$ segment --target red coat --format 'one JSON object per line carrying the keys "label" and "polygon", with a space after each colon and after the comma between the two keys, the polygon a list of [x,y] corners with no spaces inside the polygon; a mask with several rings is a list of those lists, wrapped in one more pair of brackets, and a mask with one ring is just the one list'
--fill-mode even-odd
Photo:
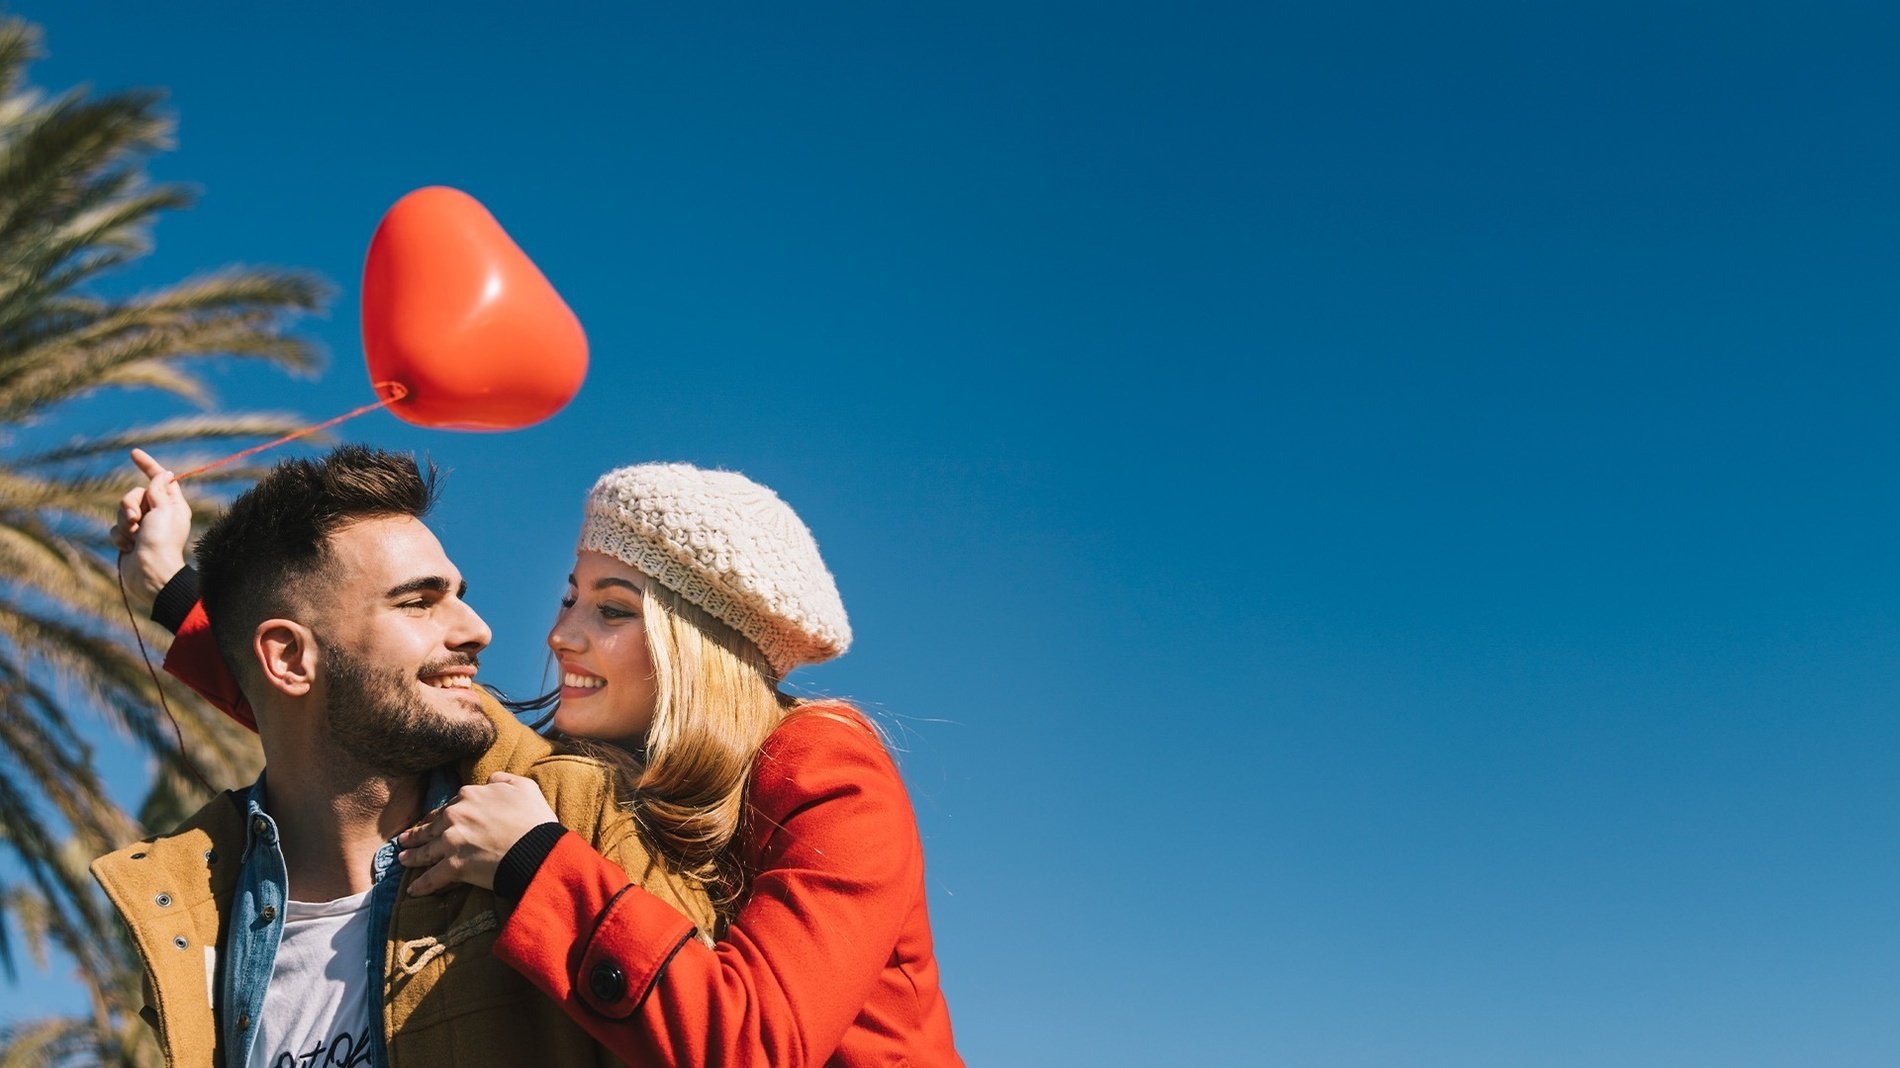
{"label": "red coat", "polygon": [[[573,834],[564,835],[544,861],[503,928],[493,952],[564,1006],[573,1018],[617,1055],[635,1065],[960,1065],[938,976],[925,899],[922,849],[913,814],[896,767],[868,723],[854,709],[811,705],[791,716],[770,736],[755,765],[742,844],[744,864],[755,874],[749,895],[722,940],[710,949],[695,938],[692,924]],[[166,660],[167,669],[247,724],[255,726],[214,648],[201,607],[188,618]]]}
{"label": "red coat", "polygon": [[540,868],[495,944],[495,953],[564,1005],[581,1025],[631,1064],[698,1065],[960,1065],[936,966],[925,901],[922,848],[897,770],[867,722],[842,705],[794,713],[767,741],[754,772],[743,858],[755,875],[750,894],[720,942],[710,949],[691,937],[691,924],[572,834],[565,836]]}
{"label": "red coat", "polygon": [[254,714],[216,647],[210,629],[210,622],[201,601],[194,604],[177,632],[163,665],[166,671],[202,695],[215,706],[254,733],[257,729]]}

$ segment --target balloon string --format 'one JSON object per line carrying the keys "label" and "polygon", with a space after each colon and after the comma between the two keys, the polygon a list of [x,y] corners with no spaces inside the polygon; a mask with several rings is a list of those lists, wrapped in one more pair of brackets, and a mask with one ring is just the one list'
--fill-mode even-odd
{"label": "balloon string", "polygon": [[154,690],[173,730],[177,743],[177,753],[179,762],[204,789],[208,795],[217,792],[187,753],[181,727],[172,711],[139,629],[136,616],[131,606],[124,578],[122,562],[126,554],[122,549],[119,554],[121,566],[116,569],[119,588],[130,626],[142,658],[154,684]]}
{"label": "balloon string", "polygon": [[[409,393],[405,386],[395,382],[382,382],[373,387],[380,393],[388,392],[384,398],[319,423],[308,426],[268,442],[245,449],[226,457],[196,467],[176,476],[178,482],[333,426],[352,418],[386,407],[403,399]],[[120,567],[118,571],[118,586],[131,629],[140,653],[154,684],[155,691],[176,739],[179,762],[208,793],[216,792],[187,753],[181,727],[172,711],[139,629]],[[120,551],[121,562],[125,554]]]}
{"label": "balloon string", "polygon": [[408,395],[408,389],[398,382],[381,382],[374,387],[379,393],[387,390],[390,395],[374,403],[365,405],[322,422],[305,427],[271,441],[250,447],[226,457],[206,463],[177,475],[176,480],[181,481],[237,461],[316,432],[327,429],[345,421],[399,402]]}

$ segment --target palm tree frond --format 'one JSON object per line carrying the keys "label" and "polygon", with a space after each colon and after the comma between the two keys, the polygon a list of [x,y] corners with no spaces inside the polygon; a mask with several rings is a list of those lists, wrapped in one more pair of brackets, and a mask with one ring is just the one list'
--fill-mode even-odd
{"label": "palm tree frond", "polygon": [[[0,1026],[0,1065],[159,1064],[156,1041],[137,1016],[142,970],[136,949],[85,870],[89,858],[140,836],[154,822],[172,823],[206,798],[191,769],[228,786],[254,778],[263,760],[256,737],[156,670],[140,643],[157,650],[162,635],[150,621],[130,618],[106,532],[121,494],[136,482],[120,455],[132,446],[163,448],[174,463],[242,441],[278,437],[306,423],[292,414],[217,412],[206,371],[216,361],[257,361],[299,376],[315,372],[323,352],[291,329],[302,316],[322,310],[334,288],[311,273],[275,268],[224,267],[128,297],[94,289],[108,274],[147,253],[158,218],[190,207],[196,194],[188,185],[150,182],[145,162],[170,146],[175,123],[157,91],[43,93],[27,84],[27,68],[41,53],[39,30],[20,18],[0,16],[0,845],[6,882],[0,886],[0,970],[12,981],[22,951],[41,969],[62,961],[85,987],[91,1011]],[[42,432],[93,408],[66,403],[108,390],[138,392],[151,421],[137,428],[71,426],[64,444],[50,445]],[[102,777],[95,749],[124,744],[152,758],[136,819]],[[261,471],[242,461],[205,474],[196,502],[204,512]]]}
{"label": "palm tree frond", "polygon": [[[195,444],[208,441],[247,438],[276,438],[293,432],[309,423],[304,417],[286,413],[244,413],[236,415],[190,415],[100,436],[80,439],[59,448],[21,457],[14,466],[26,470],[106,456],[115,458],[135,447],[151,450],[174,444]],[[196,464],[179,461],[171,465],[182,471]]]}

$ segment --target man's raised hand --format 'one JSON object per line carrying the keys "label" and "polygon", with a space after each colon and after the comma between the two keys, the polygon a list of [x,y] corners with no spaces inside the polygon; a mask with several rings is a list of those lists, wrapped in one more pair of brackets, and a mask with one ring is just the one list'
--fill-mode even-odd
{"label": "man's raised hand", "polygon": [[159,591],[184,565],[184,552],[191,530],[191,509],[173,474],[141,449],[132,449],[130,457],[149,484],[129,491],[121,498],[118,517],[110,532],[112,541],[120,551],[119,572],[128,597],[137,611],[148,615]]}

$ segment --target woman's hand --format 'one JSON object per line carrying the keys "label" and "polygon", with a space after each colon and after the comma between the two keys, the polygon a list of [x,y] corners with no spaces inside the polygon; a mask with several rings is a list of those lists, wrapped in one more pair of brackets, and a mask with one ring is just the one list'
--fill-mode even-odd
{"label": "woman's hand", "polygon": [[496,868],[509,849],[532,828],[557,819],[534,780],[504,772],[494,772],[487,785],[466,785],[450,802],[398,837],[398,859],[405,867],[427,869],[410,884],[409,894],[434,893],[458,881],[492,890]]}
{"label": "woman's hand", "polygon": [[191,508],[172,473],[142,450],[133,449],[130,457],[149,482],[147,486],[128,491],[121,499],[117,520],[109,535],[120,552],[119,571],[129,600],[140,613],[149,614],[157,595],[184,564],[184,550],[191,531]]}

